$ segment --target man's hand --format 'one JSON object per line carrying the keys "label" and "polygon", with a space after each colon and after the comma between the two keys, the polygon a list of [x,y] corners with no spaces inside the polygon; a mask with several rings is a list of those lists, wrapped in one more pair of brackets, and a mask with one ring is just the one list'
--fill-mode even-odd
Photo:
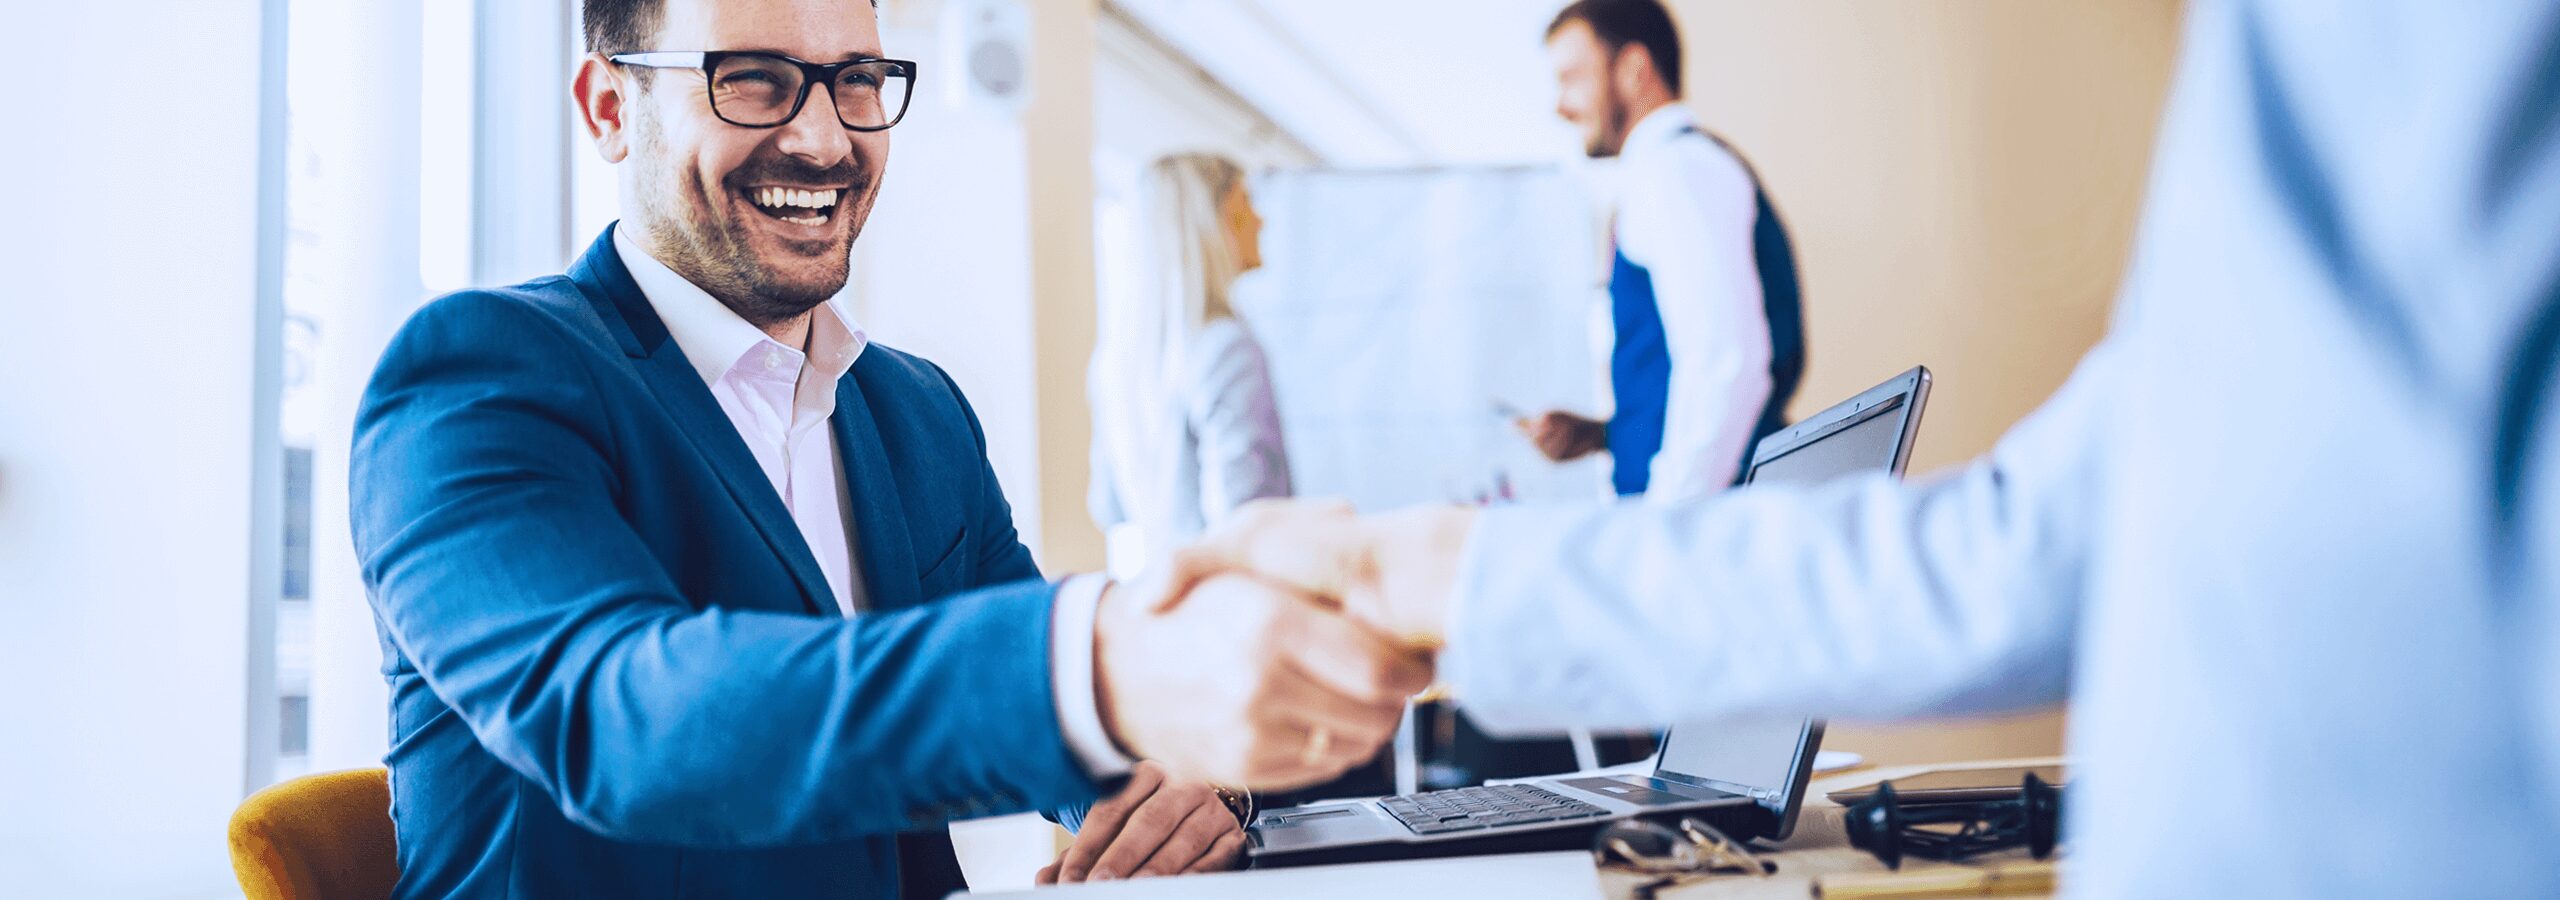
{"label": "man's hand", "polygon": [[1607,448],[1607,423],[1561,411],[1549,411],[1534,418],[1523,418],[1515,422],[1520,431],[1529,438],[1541,453],[1556,462],[1567,462]]}
{"label": "man's hand", "polygon": [[[1367,760],[1391,738],[1408,697],[1429,685],[1432,670],[1427,658],[1304,594],[1237,574],[1202,575],[1196,569],[1106,591],[1096,612],[1095,685],[1097,709],[1112,738],[1130,755],[1159,761],[1173,777],[1284,791],[1326,781]],[[1165,598],[1176,591],[1185,594],[1177,604]]]}
{"label": "man's hand", "polygon": [[1093,805],[1074,841],[1059,859],[1038,872],[1038,885],[1227,870],[1240,859],[1246,837],[1241,823],[1207,782],[1169,778],[1163,765],[1151,760],[1138,762],[1127,785],[1117,794]]}

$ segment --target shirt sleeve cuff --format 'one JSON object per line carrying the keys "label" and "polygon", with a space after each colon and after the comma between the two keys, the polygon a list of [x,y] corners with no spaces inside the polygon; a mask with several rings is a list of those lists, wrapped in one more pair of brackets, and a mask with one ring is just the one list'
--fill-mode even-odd
{"label": "shirt sleeve cuff", "polygon": [[1090,777],[1099,781],[1129,774],[1135,763],[1112,742],[1099,716],[1094,683],[1094,632],[1098,603],[1110,580],[1100,575],[1081,575],[1068,578],[1057,590],[1053,613],[1052,650],[1054,700],[1066,744]]}

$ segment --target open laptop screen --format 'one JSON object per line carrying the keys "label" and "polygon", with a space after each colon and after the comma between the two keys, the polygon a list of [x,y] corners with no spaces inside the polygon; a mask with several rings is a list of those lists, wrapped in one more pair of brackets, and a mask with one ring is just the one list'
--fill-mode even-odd
{"label": "open laptop screen", "polygon": [[1805,724],[1803,719],[1789,718],[1779,720],[1745,721],[1724,720],[1677,725],[1666,734],[1657,768],[1658,777],[1763,797],[1784,787],[1792,775]]}
{"label": "open laptop screen", "polygon": [[1902,416],[1893,414],[1904,406],[1898,397],[1861,412],[1854,419],[1835,425],[1832,431],[1768,459],[1755,459],[1746,483],[1812,484],[1855,473],[1890,471],[1896,464],[1902,436]]}
{"label": "open laptop screen", "polygon": [[[1908,458],[1910,441],[1931,380],[1925,369],[1915,369],[1765,439],[1756,447],[1745,481],[1751,484],[1814,484],[1849,475],[1877,472],[1899,474]],[[1679,724],[1667,733],[1656,767],[1657,777],[1751,795],[1775,809],[1800,795],[1791,783],[1808,771],[1809,740],[1816,723],[1796,718],[1755,721],[1722,721]]]}

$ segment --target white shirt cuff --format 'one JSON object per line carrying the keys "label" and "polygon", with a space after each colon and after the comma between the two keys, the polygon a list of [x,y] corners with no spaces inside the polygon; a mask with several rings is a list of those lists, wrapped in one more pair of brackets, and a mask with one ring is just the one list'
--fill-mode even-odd
{"label": "white shirt cuff", "polygon": [[1102,575],[1072,575],[1057,588],[1053,602],[1052,651],[1054,701],[1066,745],[1091,778],[1102,780],[1130,773],[1135,761],[1121,752],[1111,740],[1099,716],[1094,681],[1095,626],[1098,603],[1110,581]]}

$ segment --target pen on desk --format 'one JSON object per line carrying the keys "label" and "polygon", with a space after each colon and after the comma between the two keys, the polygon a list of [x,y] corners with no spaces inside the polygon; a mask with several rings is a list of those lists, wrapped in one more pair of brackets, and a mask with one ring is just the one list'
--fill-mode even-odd
{"label": "pen on desk", "polygon": [[2051,862],[2019,862],[1977,867],[1934,868],[1907,872],[1858,873],[1824,876],[1815,882],[1813,895],[1830,900],[1841,898],[1895,898],[1899,900],[1986,896],[2041,895],[2054,891],[2056,880],[2056,864]]}

